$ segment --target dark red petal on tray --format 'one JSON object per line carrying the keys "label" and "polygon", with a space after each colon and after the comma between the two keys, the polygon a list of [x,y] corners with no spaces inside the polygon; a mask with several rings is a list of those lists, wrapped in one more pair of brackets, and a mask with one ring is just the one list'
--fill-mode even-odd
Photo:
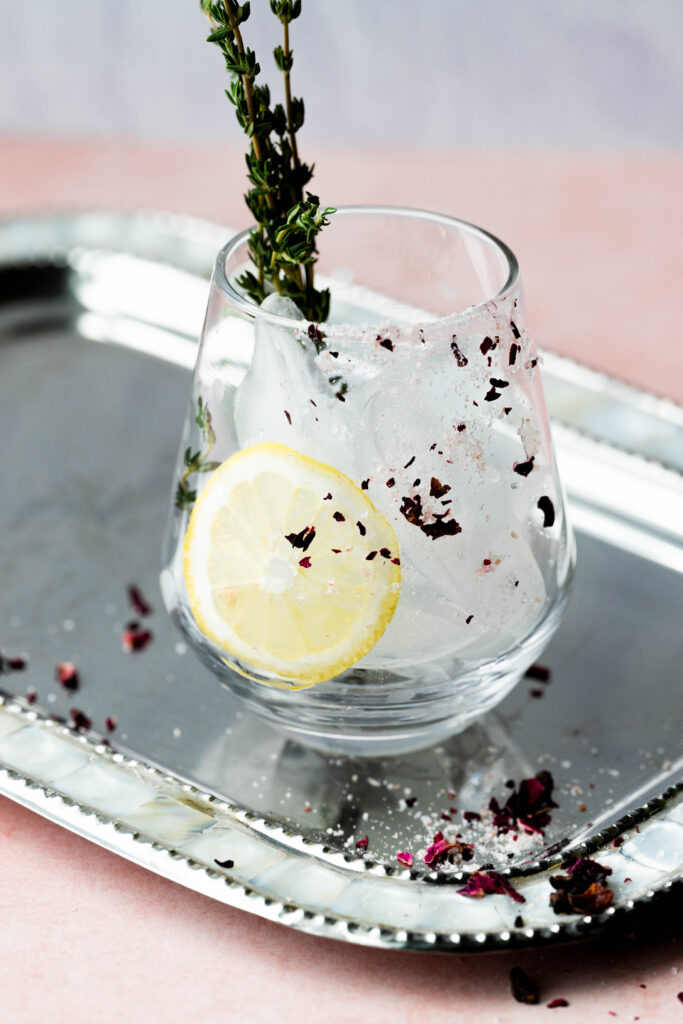
{"label": "dark red petal on tray", "polygon": [[390,351],[394,351],[394,346],[392,341],[388,338],[381,339],[379,335],[377,339],[379,342],[380,346],[385,348]]}
{"label": "dark red petal on tray", "polygon": [[391,488],[395,486],[395,478],[391,477],[386,481],[386,487]]}
{"label": "dark red petal on tray", "polygon": [[414,860],[412,853],[407,851],[398,851],[396,857],[398,863],[405,867],[412,868]]}
{"label": "dark red petal on tray", "polygon": [[591,915],[600,913],[609,907],[613,900],[613,891],[605,884],[608,876],[612,874],[612,869],[590,859],[580,857],[574,861],[563,865],[566,875],[551,876],[550,884],[556,891],[550,894],[550,904],[556,914],[575,914]]}
{"label": "dark red petal on tray", "polygon": [[222,868],[229,869],[234,866],[234,862],[232,859],[228,859],[221,861],[215,858],[214,861],[218,866]]}
{"label": "dark red petal on tray", "polygon": [[412,808],[417,802],[417,797],[413,796],[405,797],[405,803],[408,808]]}
{"label": "dark red petal on tray", "polygon": [[551,675],[551,670],[547,667],[537,664],[533,664],[525,671],[525,677],[541,682],[546,683],[550,681]]}
{"label": "dark red petal on tray", "polygon": [[291,426],[292,420],[290,413],[287,410],[283,410],[284,414],[287,419],[288,422]]}
{"label": "dark red petal on tray", "polygon": [[510,971],[510,982],[513,998],[518,1002],[533,1005],[539,1002],[538,986],[532,981],[521,967],[515,966]]}
{"label": "dark red petal on tray", "polygon": [[312,564],[310,556],[306,556],[298,561],[299,566],[306,569],[311,567]]}
{"label": "dark red petal on tray", "polygon": [[552,1000],[547,1004],[546,1003],[547,1008],[558,1008],[567,1007],[571,1004],[565,999],[560,997]]}
{"label": "dark red petal on tray", "polygon": [[27,703],[32,704],[36,702],[38,696],[36,691],[32,689],[28,689],[26,695],[26,699]]}
{"label": "dark red petal on tray", "polygon": [[495,797],[490,798],[489,809],[493,815],[493,823],[499,835],[519,829],[529,834],[537,834],[542,835],[551,820],[550,810],[558,806],[552,798],[554,783],[551,773],[547,771],[540,771],[536,776],[521,781],[516,789],[511,779],[513,790],[501,807]]}
{"label": "dark red petal on tray", "polygon": [[113,732],[117,727],[118,722],[115,716],[111,715],[105,719],[105,727],[109,732]]}
{"label": "dark red petal on tray", "polygon": [[130,604],[135,613],[141,616],[148,616],[152,614],[153,610],[152,606],[148,603],[139,587],[134,584],[130,584],[127,588],[127,595]]}
{"label": "dark red petal on tray", "polygon": [[26,669],[27,665],[27,659],[21,656],[16,656],[5,659],[5,663],[10,671],[22,671]]}
{"label": "dark red petal on tray", "polygon": [[74,727],[79,730],[90,730],[92,725],[90,718],[82,711],[73,707],[70,711],[70,716]]}
{"label": "dark red petal on tray", "polygon": [[520,337],[520,333],[516,325],[513,321],[510,321],[510,326],[514,337],[517,341]]}
{"label": "dark red petal on tray", "polygon": [[480,346],[481,353],[485,355],[490,351],[495,348],[495,344],[489,336],[485,337]]}
{"label": "dark red petal on tray", "polygon": [[525,897],[516,891],[508,880],[494,870],[480,870],[473,873],[467,881],[466,886],[456,891],[460,894],[470,898],[481,898],[487,895],[499,894],[508,896],[516,902],[526,902]]}
{"label": "dark red petal on tray", "polygon": [[79,689],[80,681],[78,671],[75,665],[71,662],[62,662],[55,665],[55,679],[64,689],[70,692],[75,692]]}
{"label": "dark red petal on tray", "polygon": [[367,849],[368,845],[368,836],[365,836],[356,842],[356,848],[361,849]]}
{"label": "dark red petal on tray", "polygon": [[345,521],[345,517],[340,511],[336,511],[333,513],[333,517],[336,521],[341,522]]}
{"label": "dark red petal on tray", "polygon": [[153,639],[153,633],[149,630],[143,629],[136,623],[129,623],[121,636],[122,649],[127,653],[134,653],[139,652],[145,649]]}
{"label": "dark red petal on tray", "polygon": [[361,536],[365,536],[367,531],[366,532],[366,528],[364,525],[361,521],[357,521],[357,526],[361,535]]}

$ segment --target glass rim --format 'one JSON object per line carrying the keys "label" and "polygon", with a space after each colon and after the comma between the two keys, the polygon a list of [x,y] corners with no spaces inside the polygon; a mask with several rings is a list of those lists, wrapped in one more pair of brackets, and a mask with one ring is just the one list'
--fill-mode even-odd
{"label": "glass rim", "polygon": [[[475,314],[493,303],[503,302],[519,283],[519,265],[515,254],[505,243],[492,233],[470,222],[451,216],[417,208],[366,204],[355,204],[339,207],[332,216],[380,215],[411,219],[421,219],[469,234],[496,248],[506,261],[508,272],[504,284],[496,293],[480,303],[470,305],[461,310],[426,321],[432,328],[440,323]],[[249,227],[235,235],[220,249],[215,260],[213,280],[230,304],[241,312],[254,319],[261,319],[283,329],[301,331],[303,324],[311,321],[285,317],[266,311],[236,289],[227,277],[225,268],[230,257],[246,242],[253,227]]]}

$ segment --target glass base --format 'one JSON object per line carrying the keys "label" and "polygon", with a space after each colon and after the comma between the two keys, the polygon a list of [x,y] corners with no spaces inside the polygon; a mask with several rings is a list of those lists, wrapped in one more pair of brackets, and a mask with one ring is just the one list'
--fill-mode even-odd
{"label": "glass base", "polygon": [[559,625],[568,596],[567,588],[558,595],[555,605],[536,628],[513,649],[494,661],[473,668],[461,663],[427,665],[405,674],[376,670],[352,669],[332,681],[301,690],[280,689],[240,675],[212,651],[198,642],[197,627],[181,606],[172,610],[174,621],[186,635],[195,651],[224,685],[243,702],[247,708],[271,727],[301,744],[329,754],[364,757],[380,757],[400,754],[428,747],[460,732],[500,702],[520,680],[530,665],[536,661]]}

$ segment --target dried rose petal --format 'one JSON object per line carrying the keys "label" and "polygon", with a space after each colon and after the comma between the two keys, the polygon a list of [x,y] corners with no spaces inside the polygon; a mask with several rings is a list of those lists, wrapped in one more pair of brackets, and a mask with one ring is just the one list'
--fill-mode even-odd
{"label": "dried rose petal", "polygon": [[539,664],[533,664],[525,671],[525,677],[544,683],[549,683],[551,676],[551,670],[548,668]]}
{"label": "dried rose petal", "polygon": [[117,720],[115,716],[109,715],[105,720],[105,727],[109,732],[113,732],[117,727]]}
{"label": "dried rose petal", "polygon": [[456,360],[458,366],[462,368],[468,365],[468,359],[461,351],[455,340],[456,336],[454,334],[451,345],[451,349]]}
{"label": "dried rose petal", "polygon": [[311,567],[312,565],[310,556],[306,556],[298,561],[299,566],[306,569]]}
{"label": "dried rose petal", "polygon": [[425,863],[434,867],[447,862],[452,863],[458,858],[464,861],[472,860],[473,854],[473,845],[461,842],[457,839],[451,842],[445,839],[442,832],[438,831],[435,835],[423,858]]}
{"label": "dried rose petal", "polygon": [[521,967],[515,966],[510,970],[510,981],[513,998],[518,1002],[532,1005],[539,1003],[539,997],[537,985],[532,981]]}
{"label": "dried rose petal", "polygon": [[513,471],[521,476],[526,477],[533,471],[535,458],[536,457],[532,456],[526,461],[521,463],[515,462],[513,465]]}
{"label": "dried rose petal", "polygon": [[481,816],[479,813],[471,811],[465,811],[462,816],[465,821],[468,822],[481,821]]}
{"label": "dried rose petal", "polygon": [[558,806],[552,799],[554,783],[551,773],[547,771],[540,771],[533,777],[521,781],[517,789],[513,789],[502,808],[494,797],[490,799],[489,808],[493,815],[493,823],[500,835],[518,829],[530,834],[543,835],[551,820],[550,810]]}
{"label": "dried rose petal", "polygon": [[135,622],[131,622],[127,626],[121,636],[122,648],[127,653],[139,652],[145,649],[153,639],[153,635],[151,631],[142,629],[139,624]]}
{"label": "dried rose petal", "polygon": [[555,521],[555,509],[552,501],[546,494],[538,499],[537,506],[544,516],[543,527],[545,528],[549,528],[553,526]]}
{"label": "dried rose petal", "polygon": [[383,339],[378,334],[377,339],[381,347],[383,347],[390,351],[394,351],[394,346],[392,341],[388,338]]}
{"label": "dried rose petal", "polygon": [[70,711],[71,720],[74,727],[79,730],[90,730],[92,725],[91,721],[87,715],[82,711],[73,707]]}
{"label": "dried rose petal", "polygon": [[75,692],[79,689],[80,683],[79,675],[76,666],[71,662],[63,662],[56,665],[55,670],[55,679],[64,689],[70,692]]}
{"label": "dried rose petal", "polygon": [[214,861],[219,867],[229,869],[233,868],[235,862],[231,859],[227,859],[223,861],[217,860],[219,859],[214,859]]}
{"label": "dried rose petal", "polygon": [[441,498],[451,490],[450,485],[442,484],[436,477],[432,477],[430,484],[430,496],[437,498]]}
{"label": "dried rose petal", "polygon": [[547,1004],[546,1003],[547,1008],[554,1008],[567,1007],[571,1004],[565,999],[560,997],[552,1000]]}
{"label": "dried rose petal", "polygon": [[550,904],[556,914],[569,913],[588,915],[600,913],[612,904],[614,892],[605,884],[608,876],[612,874],[612,869],[604,866],[588,858],[579,857],[576,861],[563,865],[567,876],[552,876],[549,883],[556,891],[550,894]]}
{"label": "dried rose petal", "polygon": [[414,858],[412,853],[407,851],[400,851],[396,853],[396,858],[399,864],[406,867],[411,868],[413,867]]}
{"label": "dried rose petal", "polygon": [[26,695],[26,699],[27,703],[31,705],[35,703],[37,699],[37,692],[32,689],[28,689]]}
{"label": "dried rose petal", "polygon": [[134,612],[142,617],[152,615],[153,609],[145,599],[139,587],[131,583],[127,589],[128,600]]}
{"label": "dried rose petal", "polygon": [[367,835],[356,842],[356,848],[361,849],[367,849],[368,845],[368,837]]}
{"label": "dried rose petal", "polygon": [[313,525],[304,527],[299,533],[292,533],[285,535],[285,539],[295,548],[299,548],[304,552],[306,552],[315,538],[316,531]]}
{"label": "dried rose petal", "polygon": [[487,895],[499,894],[508,896],[516,902],[522,903],[526,901],[524,896],[516,891],[507,879],[494,870],[480,870],[474,872],[467,881],[464,888],[457,890],[459,894],[472,898],[481,898]]}
{"label": "dried rose petal", "polygon": [[25,670],[27,665],[27,661],[24,657],[20,656],[16,656],[7,659],[7,664],[10,670],[15,671],[21,671]]}

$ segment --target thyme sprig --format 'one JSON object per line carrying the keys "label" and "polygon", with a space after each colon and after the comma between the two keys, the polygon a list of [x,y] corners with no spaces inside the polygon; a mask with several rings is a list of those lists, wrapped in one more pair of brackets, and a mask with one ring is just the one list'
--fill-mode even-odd
{"label": "thyme sprig", "polygon": [[271,10],[283,26],[283,42],[274,49],[275,62],[284,79],[284,102],[272,105],[269,87],[257,81],[261,69],[254,53],[244,42],[241,27],[250,16],[250,3],[239,4],[234,0],[200,0],[202,9],[207,15],[213,28],[207,40],[220,48],[231,80],[226,95],[234,107],[237,120],[249,139],[249,150],[246,155],[247,177],[251,185],[244,199],[257,224],[249,236],[249,249],[257,273],[244,272],[236,283],[257,303],[263,302],[270,284],[279,294],[291,298],[310,321],[323,322],[329,313],[329,291],[315,289],[313,268],[317,258],[316,238],[335,209],[321,208],[319,198],[305,189],[313,174],[313,166],[301,161],[296,136],[304,121],[304,101],[292,95],[291,84],[293,53],[290,45],[289,26],[301,14],[301,0],[270,0]]}
{"label": "thyme sprig", "polygon": [[194,421],[201,431],[202,438],[206,445],[205,451],[192,452],[191,446],[185,449],[183,460],[185,468],[179,480],[176,491],[175,502],[177,508],[188,510],[193,506],[197,496],[197,491],[190,486],[189,479],[193,474],[210,472],[218,468],[220,463],[207,459],[216,440],[209,409],[200,396],[197,400],[197,415]]}

